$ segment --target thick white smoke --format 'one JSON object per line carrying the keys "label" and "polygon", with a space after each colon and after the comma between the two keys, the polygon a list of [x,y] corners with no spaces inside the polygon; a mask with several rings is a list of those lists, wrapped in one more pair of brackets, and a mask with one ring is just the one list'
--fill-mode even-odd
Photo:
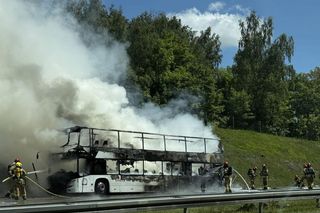
{"label": "thick white smoke", "polygon": [[31,162],[34,158],[36,153],[52,149],[58,145],[62,145],[66,141],[57,141],[58,130],[75,125],[82,125],[101,128],[112,128],[198,136],[214,137],[211,132],[211,128],[205,126],[195,117],[189,114],[180,113],[168,107],[164,109],[148,104],[140,110],[129,105],[125,88],[115,83],[120,77],[126,73],[129,59],[126,53],[125,46],[114,41],[106,49],[96,38],[95,43],[90,44],[90,48],[82,41],[79,34],[80,28],[72,18],[58,11],[50,11],[52,8],[41,7],[34,2],[10,0],[12,1],[1,1],[0,8],[0,136],[1,162],[10,162],[18,155],[26,162]]}

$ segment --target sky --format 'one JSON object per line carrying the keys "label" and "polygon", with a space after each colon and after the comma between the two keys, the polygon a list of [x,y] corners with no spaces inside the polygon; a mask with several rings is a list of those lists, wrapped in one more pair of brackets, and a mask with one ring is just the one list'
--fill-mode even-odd
{"label": "sky", "polygon": [[320,66],[320,56],[319,52],[320,46],[320,28],[318,23],[320,19],[320,15],[319,11],[320,5],[320,0],[308,0],[304,1],[296,0],[223,0],[218,1],[208,0],[103,0],[106,6],[114,5],[117,8],[121,8],[124,14],[128,19],[132,19],[145,11],[155,13],[163,12],[169,16],[176,16],[181,19],[182,23],[189,26],[194,30],[198,31],[205,30],[209,25],[214,32],[220,36],[223,59],[220,67],[224,67],[232,65],[234,56],[237,50],[240,34],[238,21],[244,19],[252,10],[256,11],[257,15],[262,18],[272,17],[274,26],[274,39],[283,33],[293,37],[295,45],[294,55],[289,63],[293,65],[297,72],[308,72],[318,66]]}

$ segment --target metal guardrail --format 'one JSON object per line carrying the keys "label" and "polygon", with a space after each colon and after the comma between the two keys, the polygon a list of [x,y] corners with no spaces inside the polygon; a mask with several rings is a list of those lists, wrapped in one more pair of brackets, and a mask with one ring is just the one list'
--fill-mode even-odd
{"label": "metal guardrail", "polygon": [[[304,190],[298,191],[279,191],[257,192],[244,193],[224,194],[214,194],[192,195],[163,196],[159,197],[133,198],[105,200],[75,201],[70,201],[66,200],[58,203],[48,203],[24,205],[6,206],[0,207],[0,212],[13,212],[17,213],[28,212],[38,213],[49,212],[85,212],[92,211],[115,212],[135,212],[145,210],[153,210],[177,208],[186,208],[207,206],[216,204],[252,203],[261,203],[273,200],[288,199],[288,200],[307,199],[316,199],[320,198],[320,190],[314,190],[310,191]],[[262,212],[261,207],[258,212]]]}

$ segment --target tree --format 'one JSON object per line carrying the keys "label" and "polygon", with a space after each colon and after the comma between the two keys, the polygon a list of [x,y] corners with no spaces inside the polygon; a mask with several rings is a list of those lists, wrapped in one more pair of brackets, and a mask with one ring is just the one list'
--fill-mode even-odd
{"label": "tree", "polygon": [[231,93],[226,102],[226,111],[229,118],[229,126],[232,126],[232,128],[244,128],[248,127],[249,123],[253,118],[254,120],[254,116],[251,112],[250,105],[251,99],[249,95],[243,90],[241,91],[237,91],[232,88]]}
{"label": "tree", "polygon": [[287,124],[285,116],[289,107],[282,104],[288,103],[288,89],[287,78],[291,69],[285,64],[286,60],[290,61],[293,51],[293,38],[282,34],[272,42],[273,30],[273,23],[271,18],[262,21],[253,11],[246,19],[246,21],[240,21],[241,37],[239,44],[239,48],[234,58],[235,63],[232,69],[235,79],[235,87],[237,91],[244,91],[252,98],[251,103],[251,109],[254,114],[256,124],[262,122],[262,128],[266,131],[279,134],[283,134],[283,129],[287,128]]}
{"label": "tree", "polygon": [[320,101],[320,68],[316,67],[315,69],[308,73],[300,73],[295,75],[291,81],[290,88],[290,105],[292,109],[293,113],[292,119],[290,123],[290,136],[300,137],[319,140],[319,123],[320,119],[319,115],[320,111],[319,107]]}
{"label": "tree", "polygon": [[67,6],[67,10],[77,19],[79,23],[89,29],[98,34],[105,37],[107,43],[110,41],[107,39],[105,33],[110,33],[117,41],[124,42],[126,41],[128,24],[128,20],[124,16],[121,9],[117,9],[112,6],[107,10],[101,0],[81,0],[79,1],[69,1]]}
{"label": "tree", "polygon": [[203,60],[203,63],[208,64],[208,66],[210,66],[214,69],[216,69],[221,62],[221,51],[220,47],[221,43],[218,35],[214,34],[211,33],[211,28],[209,27],[204,31],[200,31],[200,36],[196,36],[193,40],[196,55],[200,56],[199,57],[199,60]]}
{"label": "tree", "polygon": [[221,101],[222,97],[216,89],[215,85],[216,79],[216,69],[221,60],[220,49],[220,42],[218,36],[212,34],[210,28],[196,36],[188,27],[182,25],[180,20],[175,17],[169,18],[163,14],[155,15],[145,13],[133,19],[129,26],[129,34],[128,38],[130,45],[128,50],[131,60],[131,66],[134,71],[136,76],[131,77],[134,84],[140,87],[144,95],[146,101],[150,100],[160,105],[165,105],[171,100],[177,98],[183,93],[187,93],[199,97],[195,103],[190,103],[193,112],[197,114],[206,121],[217,121],[222,110]]}
{"label": "tree", "polygon": [[181,30],[184,30],[178,20],[174,19],[170,20],[163,13],[155,17],[149,13],[144,13],[131,21],[129,28],[129,35],[128,40],[130,44],[128,48],[128,53],[131,59],[131,66],[137,77],[134,78],[134,83],[141,88],[145,98],[161,105],[168,103],[169,100],[177,96],[176,91],[187,87],[191,77],[187,70],[192,57],[188,43],[189,32],[185,31],[185,35],[181,32],[177,34],[177,25],[180,25]]}

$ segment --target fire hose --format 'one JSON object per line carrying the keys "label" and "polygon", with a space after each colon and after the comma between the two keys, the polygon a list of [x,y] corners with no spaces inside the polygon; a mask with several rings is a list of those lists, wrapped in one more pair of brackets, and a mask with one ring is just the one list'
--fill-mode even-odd
{"label": "fire hose", "polygon": [[[249,191],[250,191],[250,188],[248,184],[241,174],[236,170],[233,168],[233,169],[238,175],[242,180],[246,186]],[[231,184],[233,184],[233,183],[235,180],[237,176],[236,175]],[[221,167],[223,166],[219,167],[219,168],[223,168]]]}
{"label": "fire hose", "polygon": [[[70,198],[70,197],[57,194],[56,194],[52,192],[51,192],[43,187],[39,184],[27,176],[24,177],[27,179],[38,187],[42,190],[51,195],[56,196],[54,197],[65,198]],[[6,178],[1,182],[3,183],[7,181],[13,177],[8,177]]]}
{"label": "fire hose", "polygon": [[243,177],[237,170],[233,169],[240,177],[242,179],[246,186],[249,191],[250,191],[250,187],[249,186]]}
{"label": "fire hose", "polygon": [[51,192],[43,187],[39,184],[27,176],[25,176],[26,178],[38,187],[49,194],[55,196],[55,197],[64,198],[70,198],[70,197],[57,194],[56,194],[52,192]]}

